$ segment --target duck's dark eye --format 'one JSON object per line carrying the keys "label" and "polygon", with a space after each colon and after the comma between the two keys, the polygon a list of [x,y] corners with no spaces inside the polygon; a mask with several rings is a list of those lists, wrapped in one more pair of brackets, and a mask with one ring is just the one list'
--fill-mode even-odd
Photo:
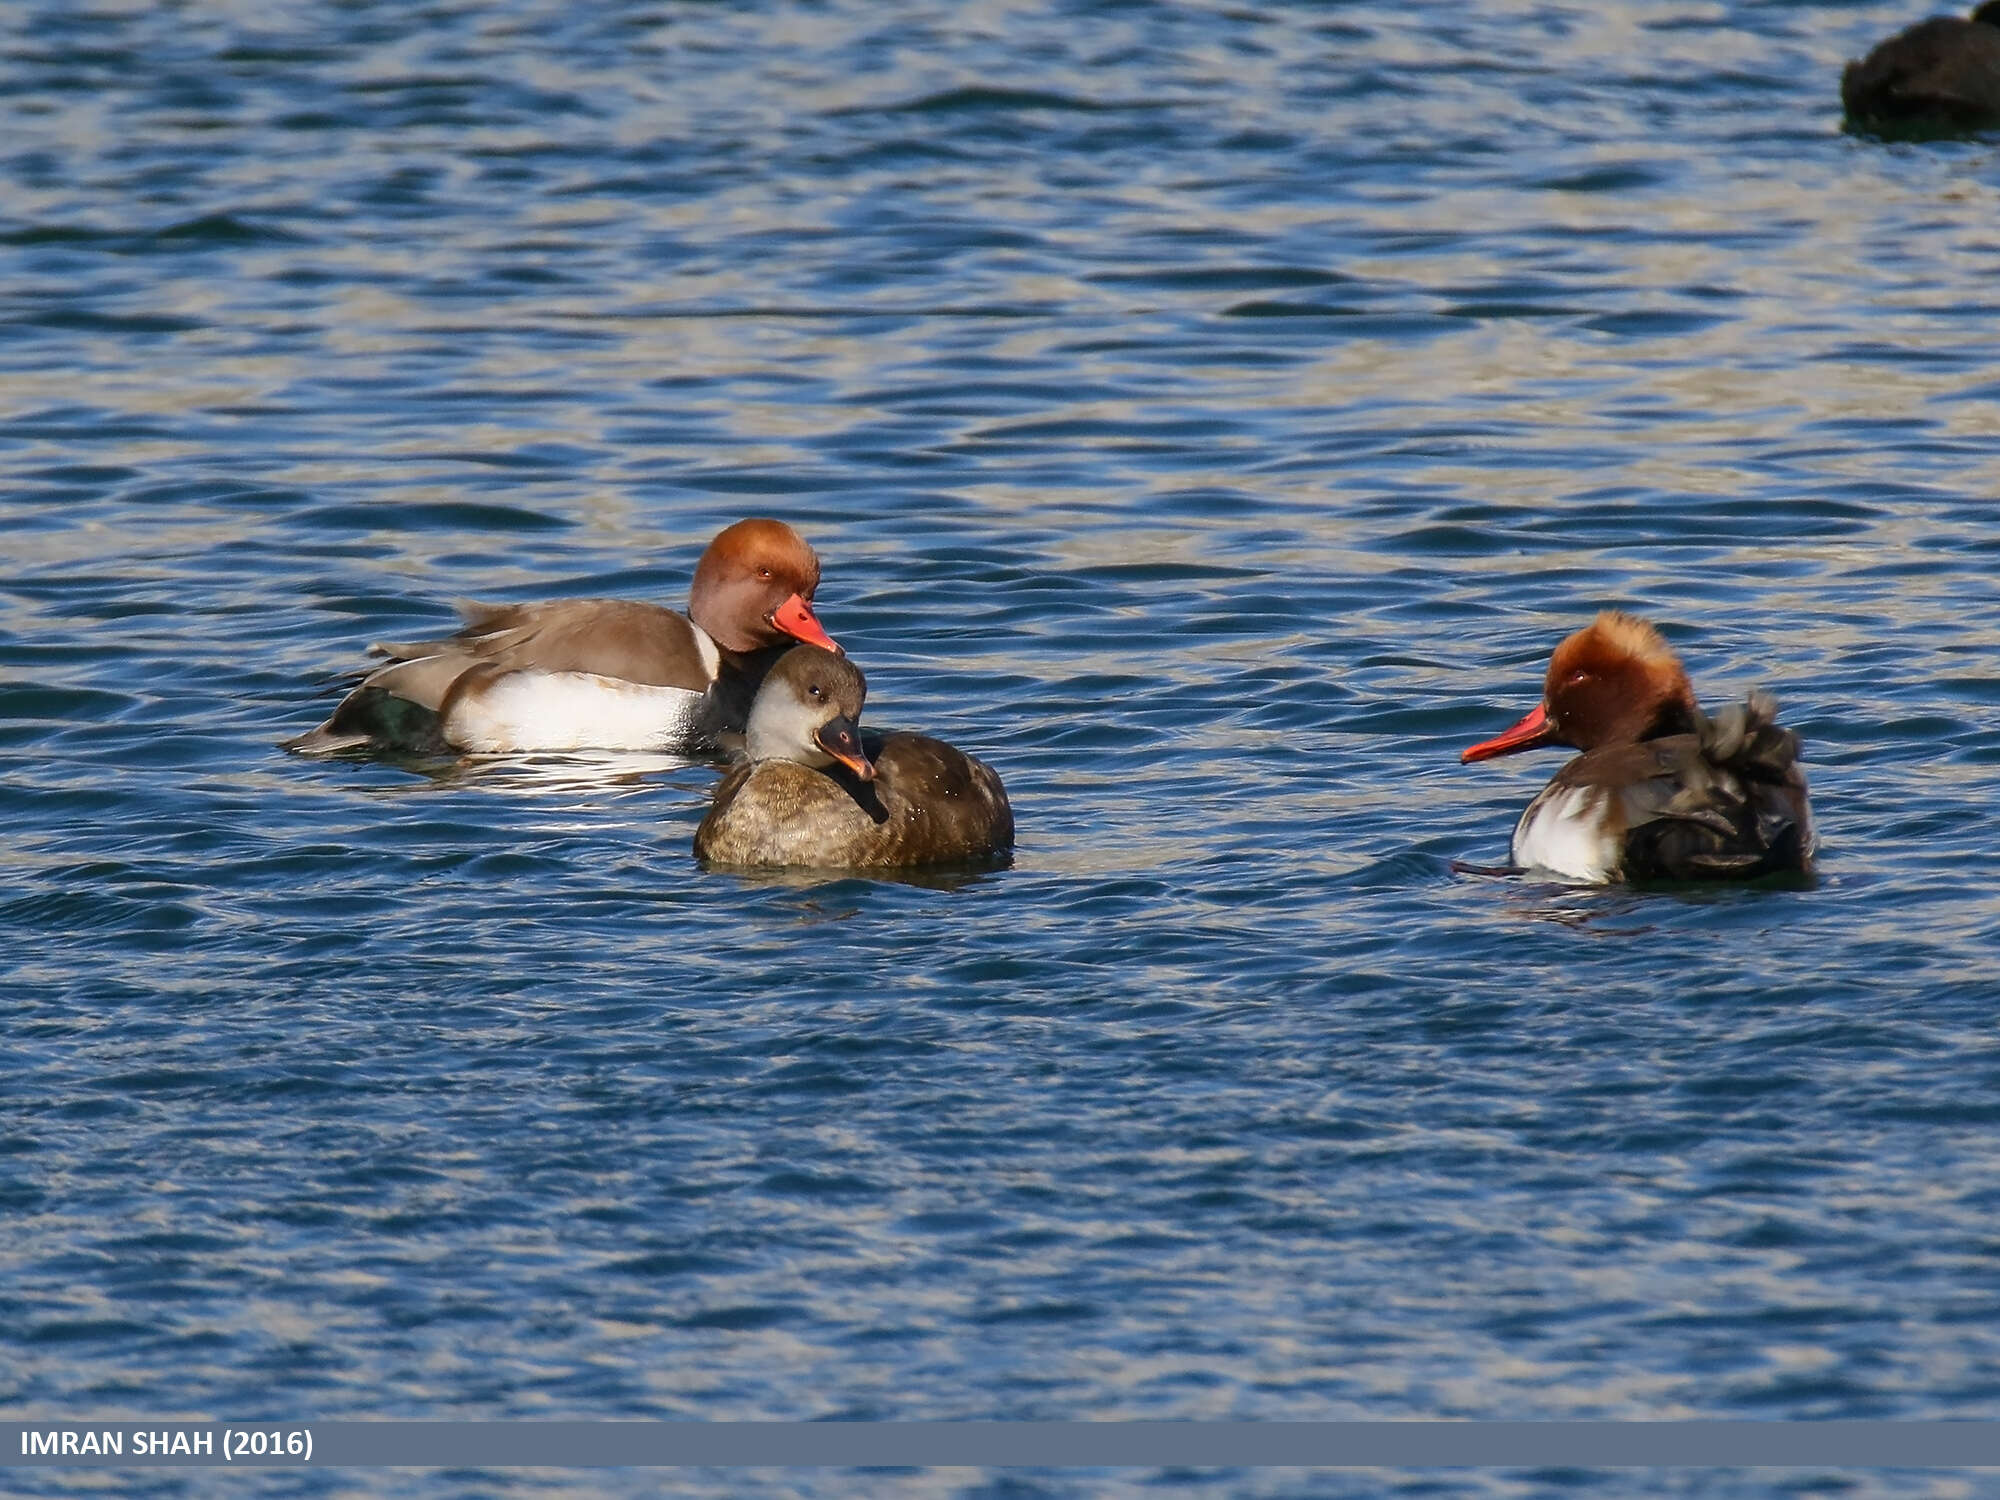
{"label": "duck's dark eye", "polygon": [[1579,669],[1570,673],[1564,680],[1564,686],[1575,686],[1589,680],[1592,674],[1587,670]]}
{"label": "duck's dark eye", "polygon": [[772,576],[772,571],[767,567],[762,567],[758,569],[758,578],[769,580]]}
{"label": "duck's dark eye", "polygon": [[809,685],[807,692],[811,698],[818,699],[823,698],[824,694],[822,689],[818,684]]}

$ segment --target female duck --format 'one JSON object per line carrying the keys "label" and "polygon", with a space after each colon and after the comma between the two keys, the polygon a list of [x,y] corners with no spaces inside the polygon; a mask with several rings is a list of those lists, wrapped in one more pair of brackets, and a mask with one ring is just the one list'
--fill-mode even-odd
{"label": "female duck", "polygon": [[1700,712],[1683,667],[1652,625],[1621,612],[1607,611],[1559,644],[1550,661],[1542,703],[1505,733],[1464,750],[1461,762],[1479,761],[1546,744],[1566,745],[1584,752],[1565,765],[1525,811],[1513,835],[1513,863],[1582,882],[1748,878],[1809,868],[1815,839],[1796,735],[1776,725],[1774,701],[1759,692],[1710,720]]}
{"label": "female duck", "polygon": [[1850,119],[1871,127],[1973,129],[2000,124],[2000,0],[1987,0],[1966,19],[1944,16],[1927,19],[1877,45],[1865,58],[1849,63],[1840,82],[1843,106]]}
{"label": "female duck", "polygon": [[701,860],[724,865],[844,868],[897,867],[988,862],[1005,854],[1013,844],[1013,819],[1001,780],[989,766],[938,740],[910,733],[863,734],[858,725],[866,690],[862,673],[844,658],[817,647],[799,645],[785,654],[765,677],[748,718],[745,761],[726,774],[694,839],[694,852]]}
{"label": "female duck", "polygon": [[465,604],[463,629],[443,640],[374,646],[393,663],[368,675],[323,724],[283,746],[306,754],[353,750],[494,753],[596,749],[662,751],[713,750],[719,734],[740,730],[758,682],[781,650],[800,640],[838,651],[812,611],[821,565],[793,528],[774,520],[749,518],[715,536],[696,565],[687,615],[648,602],[572,599],[517,605]]}

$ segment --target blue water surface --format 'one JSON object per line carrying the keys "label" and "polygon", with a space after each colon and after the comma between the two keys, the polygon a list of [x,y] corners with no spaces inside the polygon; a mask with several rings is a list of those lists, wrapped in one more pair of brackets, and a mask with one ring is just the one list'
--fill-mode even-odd
{"label": "blue water surface", "polygon": [[[2000,1416],[2000,590],[2000,140],[1889,144],[1841,131],[1839,65],[1918,13],[1890,3],[799,3],[23,4],[0,53],[0,921],[10,976],[0,994],[0,1411],[27,1417],[812,1419],[1983,1418]],[[274,746],[322,717],[373,641],[438,631],[456,599],[615,594],[679,602],[706,538],[744,514],[791,520],[823,555],[822,618],[870,675],[869,719],[949,737],[1001,770],[1022,832],[1013,867],[955,882],[710,874],[688,852],[715,767],[659,757],[536,757],[428,766],[297,760]],[[1535,702],[1548,648],[1607,604],[1657,618],[1711,704],[1765,685],[1805,741],[1825,850],[1816,886],[1642,893],[1480,877],[1555,758],[1456,763]],[[756,1474],[267,1474],[273,1494],[909,1495],[1570,1493],[1588,1474]],[[1964,1475],[1752,1473],[1622,1477],[1650,1494],[1961,1493]],[[212,1476],[129,1473],[131,1494],[208,1494]],[[10,1483],[67,1493],[106,1476],[17,1469]]]}

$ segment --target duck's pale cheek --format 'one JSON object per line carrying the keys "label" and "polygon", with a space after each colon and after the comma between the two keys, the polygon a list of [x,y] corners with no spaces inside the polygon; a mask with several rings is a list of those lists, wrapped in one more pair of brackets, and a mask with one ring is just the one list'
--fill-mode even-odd
{"label": "duck's pale cheek", "polygon": [[442,728],[448,744],[469,754],[592,749],[641,750],[684,747],[700,739],[705,696],[682,689],[641,685],[591,673],[508,672],[466,693],[452,708]]}
{"label": "duck's pale cheek", "polygon": [[1532,802],[1515,830],[1512,849],[1514,863],[1528,869],[1550,872],[1575,881],[1597,883],[1618,879],[1622,842],[1606,821],[1607,795],[1600,787],[1550,788]]}

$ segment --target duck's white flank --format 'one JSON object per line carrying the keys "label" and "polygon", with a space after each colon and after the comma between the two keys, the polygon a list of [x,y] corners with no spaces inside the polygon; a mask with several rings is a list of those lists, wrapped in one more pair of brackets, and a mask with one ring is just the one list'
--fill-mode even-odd
{"label": "duck's white flank", "polygon": [[447,741],[467,754],[594,749],[636,751],[683,748],[696,739],[705,695],[677,688],[644,685],[592,673],[509,671],[465,693],[452,707],[443,727]]}
{"label": "duck's white flank", "polygon": [[1534,800],[1523,814],[1513,836],[1512,856],[1516,865],[1591,884],[1616,880],[1620,875],[1621,840],[1608,831],[1603,821],[1607,793],[1600,787],[1577,787],[1562,789],[1550,787]]}

